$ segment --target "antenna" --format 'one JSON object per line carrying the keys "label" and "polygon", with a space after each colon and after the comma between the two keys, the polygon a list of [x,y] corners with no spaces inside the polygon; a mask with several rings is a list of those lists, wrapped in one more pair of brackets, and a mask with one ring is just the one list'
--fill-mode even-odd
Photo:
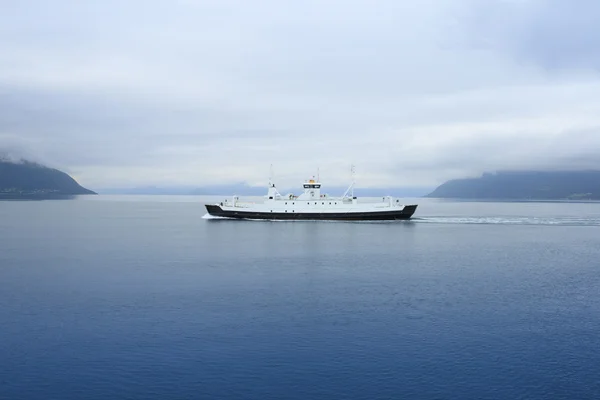
{"label": "antenna", "polygon": [[273,185],[273,166],[271,163],[270,167],[269,176],[269,186],[272,187]]}
{"label": "antenna", "polygon": [[320,182],[320,175],[319,168],[317,168],[317,182]]}
{"label": "antenna", "polygon": [[352,186],[351,193],[352,197],[354,197],[354,193],[353,193],[355,182],[355,167],[352,163],[351,168],[351,174]]}

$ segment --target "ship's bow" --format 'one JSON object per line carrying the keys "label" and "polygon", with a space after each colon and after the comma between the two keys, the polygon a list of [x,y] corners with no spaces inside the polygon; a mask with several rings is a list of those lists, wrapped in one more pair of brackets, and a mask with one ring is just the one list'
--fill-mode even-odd
{"label": "ship's bow", "polygon": [[224,214],[223,210],[222,209],[219,205],[209,204],[205,204],[205,206],[207,210],[208,213],[213,216],[223,216]]}
{"label": "ship's bow", "polygon": [[407,219],[411,218],[416,211],[418,205],[414,204],[416,205],[407,205],[403,208],[402,213],[402,217],[403,219]]}

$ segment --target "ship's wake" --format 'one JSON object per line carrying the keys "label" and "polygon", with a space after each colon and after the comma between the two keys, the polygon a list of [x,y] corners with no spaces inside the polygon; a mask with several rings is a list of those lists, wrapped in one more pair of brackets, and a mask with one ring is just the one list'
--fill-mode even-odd
{"label": "ship's wake", "polygon": [[532,217],[512,216],[508,217],[504,216],[470,217],[443,216],[427,217],[414,217],[408,220],[363,221],[341,220],[301,220],[259,219],[243,218],[239,219],[226,217],[214,216],[207,213],[202,218],[208,220],[229,220],[275,222],[309,222],[326,223],[381,224],[463,224],[513,225],[548,226],[600,226],[600,217],[587,218],[577,217]]}
{"label": "ship's wake", "polygon": [[509,217],[501,216],[477,217],[451,217],[437,216],[435,217],[429,217],[413,218],[414,222],[421,223],[450,224],[484,224],[507,225],[531,225],[554,226],[600,226],[600,218],[595,217],[591,218],[573,217],[529,217],[513,216]]}

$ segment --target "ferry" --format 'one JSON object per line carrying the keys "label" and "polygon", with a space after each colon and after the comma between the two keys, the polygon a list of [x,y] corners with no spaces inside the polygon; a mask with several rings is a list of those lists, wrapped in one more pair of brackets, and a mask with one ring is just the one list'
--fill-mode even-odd
{"label": "ferry", "polygon": [[417,209],[417,204],[405,205],[391,196],[384,197],[378,202],[371,202],[359,203],[357,198],[354,194],[354,179],[349,187],[341,197],[333,197],[321,193],[321,182],[313,177],[303,182],[303,193],[296,195],[291,193],[284,195],[280,194],[270,178],[267,193],[263,202],[256,203],[240,201],[238,195],[224,201],[213,204],[205,204],[208,214],[214,217],[259,220],[349,220],[358,221],[381,220],[406,220],[411,218]]}

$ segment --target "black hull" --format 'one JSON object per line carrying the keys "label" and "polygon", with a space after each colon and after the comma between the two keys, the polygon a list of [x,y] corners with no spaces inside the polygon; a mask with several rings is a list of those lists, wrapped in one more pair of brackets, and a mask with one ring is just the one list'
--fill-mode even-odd
{"label": "black hull", "polygon": [[331,220],[354,221],[398,220],[409,220],[416,211],[417,205],[409,205],[400,210],[369,212],[313,213],[260,212],[223,210],[219,205],[206,205],[206,209],[211,216],[239,219],[283,220]]}

